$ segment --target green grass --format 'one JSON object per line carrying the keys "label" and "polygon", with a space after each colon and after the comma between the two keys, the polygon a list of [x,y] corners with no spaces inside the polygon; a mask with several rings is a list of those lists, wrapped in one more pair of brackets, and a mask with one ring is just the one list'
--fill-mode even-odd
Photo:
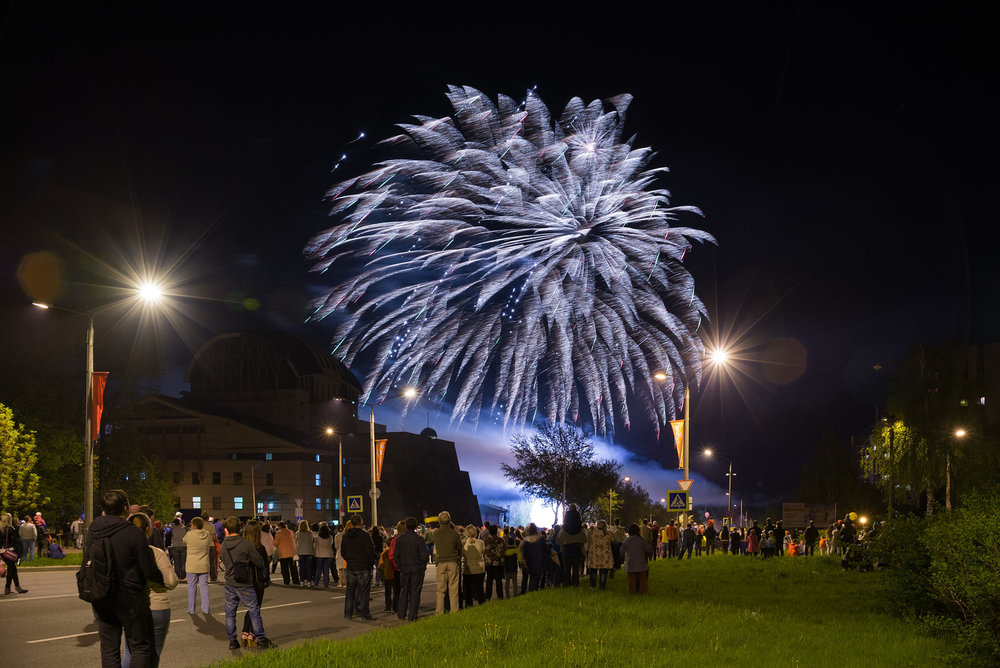
{"label": "green grass", "polygon": [[72,552],[66,554],[65,559],[51,559],[47,557],[36,557],[34,560],[27,562],[22,561],[18,566],[19,569],[28,568],[50,566],[79,566],[82,562],[82,552]]}
{"label": "green grass", "polygon": [[500,666],[513,665],[559,665],[578,666],[637,665],[924,666],[938,665],[948,650],[945,640],[924,635],[914,626],[891,617],[884,609],[879,573],[844,572],[834,558],[784,558],[767,560],[718,555],[688,560],[651,563],[650,596],[629,596],[625,577],[621,571],[604,592],[585,587],[543,591],[391,629],[383,629],[346,641],[323,640],[287,649],[251,655],[225,664],[226,668],[301,665],[347,666],[366,665]]}

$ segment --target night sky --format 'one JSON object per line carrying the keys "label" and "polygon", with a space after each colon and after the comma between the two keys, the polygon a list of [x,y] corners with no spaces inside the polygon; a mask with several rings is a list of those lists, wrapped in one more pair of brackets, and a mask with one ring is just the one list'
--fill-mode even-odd
{"label": "night sky", "polygon": [[[709,338],[731,340],[740,351],[736,369],[712,379],[694,399],[692,451],[709,444],[735,459],[740,485],[775,499],[792,488],[819,435],[830,428],[843,438],[865,432],[884,396],[893,367],[915,341],[995,342],[1000,338],[995,214],[998,96],[995,39],[980,5],[915,4],[717,3],[640,12],[573,9],[557,16],[534,13],[530,5],[485,5],[465,15],[443,6],[402,12],[383,5],[368,13],[276,9],[258,14],[237,5],[231,12],[180,3],[121,11],[103,6],[62,11],[14,1],[0,15],[0,81],[3,91],[0,155],[0,260],[5,340],[26,348],[37,345],[52,316],[30,308],[17,269],[31,253],[48,251],[58,258],[62,278],[50,298],[78,311],[114,300],[126,262],[173,269],[172,319],[143,328],[126,318],[99,327],[98,366],[115,374],[163,372],[162,391],[176,394],[189,353],[214,334],[241,328],[283,327],[327,342],[323,326],[301,327],[303,307],[330,279],[310,274],[301,251],[311,236],[329,225],[324,190],[384,156],[373,144],[412,114],[447,115],[446,84],[468,85],[520,99],[531,86],[554,111],[576,95],[587,101],[631,92],[627,129],[659,153],[653,164],[672,169],[662,180],[677,204],[697,205],[706,217],[682,222],[711,231],[720,245],[695,248],[686,261],[711,318]],[[476,444],[459,451],[482,501],[499,485],[495,467],[503,436],[482,432],[469,444],[489,442],[488,456],[478,458]],[[667,435],[657,444],[650,424],[616,437],[627,451],[674,466]],[[648,464],[635,476],[652,488],[677,478],[674,471],[653,475]],[[696,458],[694,469],[723,485],[722,470]],[[403,426],[415,431],[425,419],[419,407]]]}

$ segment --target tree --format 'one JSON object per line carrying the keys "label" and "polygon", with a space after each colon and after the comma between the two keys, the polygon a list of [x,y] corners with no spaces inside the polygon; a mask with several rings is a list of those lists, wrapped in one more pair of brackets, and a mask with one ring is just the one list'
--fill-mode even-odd
{"label": "tree", "polygon": [[23,424],[15,424],[12,410],[0,403],[0,507],[18,516],[25,514],[38,504],[47,502],[48,498],[43,498],[40,491],[40,477],[35,471],[38,455],[34,432],[26,429]]}
{"label": "tree", "polygon": [[795,491],[795,498],[799,501],[810,503],[837,503],[841,509],[865,509],[869,512],[874,512],[881,507],[878,490],[861,479],[862,469],[859,465],[857,453],[849,443],[839,439],[832,430],[824,432],[814,447],[811,461],[804,466],[800,479]]}
{"label": "tree", "polygon": [[506,478],[517,485],[523,492],[547,502],[553,509],[557,524],[564,488],[566,503],[576,503],[583,514],[589,513],[600,497],[610,489],[618,487],[622,465],[612,460],[596,458],[589,436],[580,428],[562,423],[544,423],[536,426],[534,433],[517,435],[512,439],[511,450],[516,465],[501,464],[502,469]]}
{"label": "tree", "polygon": [[141,450],[122,431],[114,430],[101,438],[101,460],[99,489],[111,489],[116,488],[124,490],[133,504],[148,505],[154,512],[158,519],[171,519],[175,509],[172,483],[165,474],[163,464],[157,459],[144,456]]}

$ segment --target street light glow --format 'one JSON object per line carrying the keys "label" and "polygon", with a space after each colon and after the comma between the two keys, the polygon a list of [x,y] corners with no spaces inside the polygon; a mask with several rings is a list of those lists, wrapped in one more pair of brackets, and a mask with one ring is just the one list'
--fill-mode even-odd
{"label": "street light glow", "polygon": [[959,438],[961,438],[965,437],[967,432],[963,429],[960,428],[955,431],[955,436]]}
{"label": "street light glow", "polygon": [[147,281],[139,285],[138,290],[139,297],[148,303],[154,303],[160,300],[162,296],[162,288],[156,283]]}
{"label": "street light glow", "polygon": [[714,454],[713,453],[712,449],[705,449],[704,452],[705,455],[710,457]]}
{"label": "street light glow", "polygon": [[42,302],[32,302],[32,305],[39,308],[46,309],[50,309],[51,307],[50,305]]}
{"label": "street light glow", "polygon": [[334,431],[335,430],[331,427],[327,427],[325,431],[326,434],[329,435],[333,435]]}

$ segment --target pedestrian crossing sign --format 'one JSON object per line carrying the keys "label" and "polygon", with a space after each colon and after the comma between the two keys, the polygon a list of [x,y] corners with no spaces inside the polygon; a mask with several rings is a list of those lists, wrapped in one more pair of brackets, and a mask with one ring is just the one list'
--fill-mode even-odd
{"label": "pedestrian crossing sign", "polygon": [[676,490],[668,490],[667,493],[668,497],[667,506],[668,511],[677,511],[684,512],[688,510],[688,494],[686,491]]}
{"label": "pedestrian crossing sign", "polygon": [[347,512],[363,512],[363,496],[358,495],[356,496],[347,496]]}

